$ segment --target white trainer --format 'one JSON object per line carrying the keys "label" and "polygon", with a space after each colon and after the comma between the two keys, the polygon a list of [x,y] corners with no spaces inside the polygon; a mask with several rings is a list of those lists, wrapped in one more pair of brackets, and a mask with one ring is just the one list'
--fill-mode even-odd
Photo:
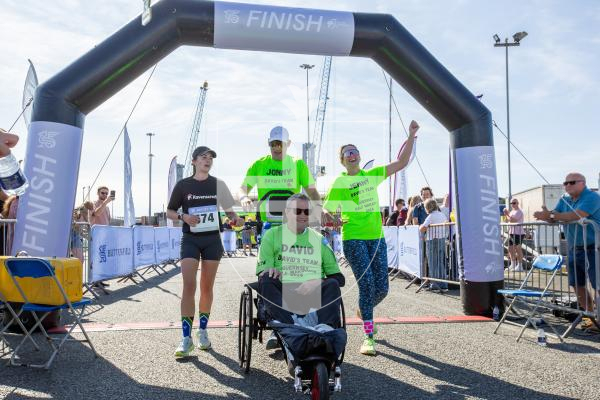
{"label": "white trainer", "polygon": [[198,344],[199,349],[204,350],[209,350],[211,347],[211,343],[209,339],[208,334],[206,329],[199,329],[196,333]]}
{"label": "white trainer", "polygon": [[175,355],[176,358],[188,357],[190,354],[194,349],[194,345],[193,341],[191,337],[183,337],[179,345],[176,350]]}

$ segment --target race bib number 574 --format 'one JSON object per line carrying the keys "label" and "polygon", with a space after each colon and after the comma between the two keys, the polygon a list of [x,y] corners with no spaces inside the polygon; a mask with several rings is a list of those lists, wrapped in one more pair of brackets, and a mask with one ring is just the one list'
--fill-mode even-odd
{"label": "race bib number 574", "polygon": [[188,213],[199,217],[199,222],[194,226],[190,226],[190,231],[194,233],[202,232],[215,231],[219,231],[219,219],[218,210],[217,206],[213,205],[214,206],[193,207],[188,209]]}

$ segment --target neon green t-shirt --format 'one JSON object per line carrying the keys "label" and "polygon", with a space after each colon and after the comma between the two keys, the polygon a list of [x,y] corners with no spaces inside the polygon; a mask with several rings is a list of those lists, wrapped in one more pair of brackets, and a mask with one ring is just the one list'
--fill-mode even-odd
{"label": "neon green t-shirt", "polygon": [[299,193],[302,188],[307,188],[315,183],[313,177],[304,161],[300,159],[297,160],[287,154],[282,160],[274,160],[270,154],[254,162],[247,172],[243,183],[249,190],[257,185],[260,216],[263,221],[282,223],[282,212],[285,207],[285,200],[295,193]]}
{"label": "neon green t-shirt", "polygon": [[344,172],[335,180],[328,193],[324,208],[331,212],[336,212],[341,207],[342,227],[342,240],[371,240],[383,238],[382,223],[377,188],[387,177],[386,166],[379,166],[366,171],[362,170],[356,175],[351,176]]}
{"label": "neon green t-shirt", "polygon": [[321,279],[340,272],[335,256],[324,237],[313,229],[307,228],[302,234],[294,234],[285,224],[268,230],[262,239],[259,254],[256,270],[257,275],[269,268],[275,268],[282,272],[282,283],[294,283],[303,282],[314,279]]}

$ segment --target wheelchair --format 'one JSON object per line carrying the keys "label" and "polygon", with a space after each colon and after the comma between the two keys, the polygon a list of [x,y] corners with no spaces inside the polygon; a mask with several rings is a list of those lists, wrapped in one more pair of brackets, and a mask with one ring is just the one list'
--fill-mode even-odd
{"label": "wheelchair", "polygon": [[[338,358],[319,353],[311,354],[304,358],[290,362],[288,350],[280,331],[276,328],[269,326],[268,322],[258,317],[260,303],[258,293],[258,281],[250,284],[245,284],[240,299],[238,329],[238,356],[241,369],[247,374],[250,372],[250,367],[252,351],[252,340],[258,340],[262,345],[264,332],[270,330],[274,332],[287,364],[289,372],[294,379],[294,390],[298,393],[310,394],[312,399],[328,399],[331,393],[341,391],[341,364],[343,360],[345,349]],[[344,304],[340,298],[340,324],[337,328],[342,328],[345,336],[346,327]]]}

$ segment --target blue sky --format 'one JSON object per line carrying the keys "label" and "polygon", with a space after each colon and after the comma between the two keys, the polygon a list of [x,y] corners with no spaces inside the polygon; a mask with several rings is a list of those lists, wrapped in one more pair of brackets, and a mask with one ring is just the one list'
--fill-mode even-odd
{"label": "blue sky", "polygon": [[[600,150],[600,99],[600,2],[592,0],[562,1],[402,1],[328,1],[326,8],[338,10],[391,13],[447,68],[475,94],[483,94],[483,100],[500,127],[506,131],[505,67],[503,50],[492,47],[495,32],[503,38],[523,29],[529,33],[519,48],[510,49],[511,129],[513,141],[552,184],[561,182],[568,171],[577,170],[585,174],[591,187],[597,187]],[[305,62],[318,66],[309,75],[312,89],[311,104],[315,105],[322,57],[184,47],[162,60],[128,126],[132,143],[133,193],[138,216],[148,211],[148,139],[145,132],[157,133],[153,140],[153,209],[158,212],[166,202],[167,169],[172,156],[183,155],[187,143],[198,89],[206,79],[210,86],[199,143],[213,147],[219,153],[213,171],[236,191],[250,162],[269,151],[265,142],[270,128],[281,122],[289,128],[294,145],[292,153],[299,154],[299,147],[306,135],[305,74],[298,66]],[[23,1],[3,0],[0,4],[3,26],[0,38],[0,88],[0,127],[8,128],[19,113],[28,57],[36,66],[40,81],[46,80],[140,13],[142,1],[111,0],[99,2],[69,0],[45,1]],[[381,69],[369,59],[335,58],[322,152],[329,175],[317,182],[322,190],[341,170],[336,154],[339,145],[351,142],[359,146],[364,160],[375,158],[378,164],[387,161],[388,93]],[[77,202],[81,200],[81,188],[91,184],[146,80],[147,72],[89,115],[86,120]],[[417,153],[434,192],[441,196],[448,188],[448,135],[444,128],[396,84],[394,91],[401,115],[406,123],[415,118],[422,126]],[[123,145],[120,141],[98,181],[123,193]],[[512,154],[513,193],[541,184],[541,180],[514,150]],[[496,153],[500,195],[507,194],[506,140],[495,132]],[[252,3],[323,8],[323,2],[308,0],[304,1],[256,1]],[[415,163],[408,170],[409,191],[416,192],[425,181]],[[398,118],[394,114],[392,146],[396,152],[404,137]],[[23,136],[15,155],[24,157],[26,138],[25,125],[20,121],[13,130]],[[115,215],[122,215],[122,194],[114,204]]]}

